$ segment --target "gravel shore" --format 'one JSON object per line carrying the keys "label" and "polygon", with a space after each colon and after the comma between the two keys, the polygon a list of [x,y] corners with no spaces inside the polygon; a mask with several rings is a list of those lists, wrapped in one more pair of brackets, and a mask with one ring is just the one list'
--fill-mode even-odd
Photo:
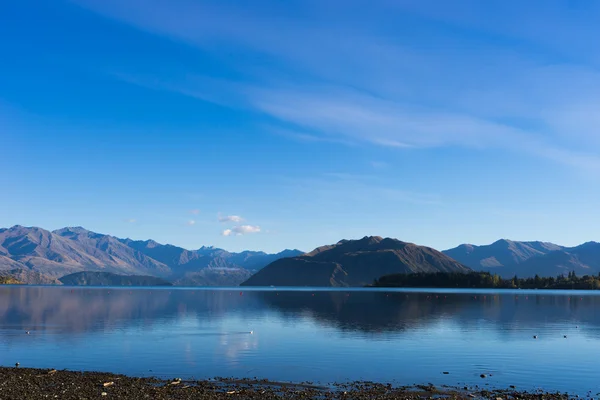
{"label": "gravel shore", "polygon": [[329,387],[320,387],[307,384],[292,384],[262,381],[220,379],[201,381],[168,381],[151,378],[135,378],[107,373],[61,371],[19,368],[0,368],[0,400],[71,399],[176,399],[180,400],[193,399],[378,399],[428,399],[432,398],[465,399],[568,399],[567,395],[558,393],[520,392],[514,389],[508,390],[496,390],[437,388],[433,386],[394,387],[390,385],[360,382]]}

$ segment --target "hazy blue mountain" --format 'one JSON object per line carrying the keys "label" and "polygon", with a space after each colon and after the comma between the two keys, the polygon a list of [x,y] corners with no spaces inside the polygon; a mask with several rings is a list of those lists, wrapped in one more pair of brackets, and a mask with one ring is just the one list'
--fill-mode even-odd
{"label": "hazy blue mountain", "polygon": [[542,276],[556,276],[560,274],[566,275],[573,270],[578,276],[589,275],[598,275],[600,272],[600,243],[594,242],[588,242],[579,246],[567,248],[545,254],[541,256],[531,258],[528,260],[508,271],[507,275],[517,275],[521,277],[525,277],[537,275]]}
{"label": "hazy blue mountain", "polygon": [[175,274],[179,274],[209,267],[211,262],[210,257],[207,257],[202,254],[175,246],[167,244],[166,245],[160,244],[152,240],[140,241],[135,241],[128,239],[121,239],[121,242],[147,256],[168,266]]}
{"label": "hazy blue mountain", "polygon": [[207,268],[214,269],[237,269],[241,268],[254,271],[264,267],[276,259],[295,256],[303,254],[303,252],[296,250],[285,250],[276,254],[270,254],[258,251],[245,251],[238,253],[234,253],[218,248],[204,246],[197,250],[188,250],[172,245],[163,245],[151,240],[147,241],[134,241],[124,238],[123,243],[169,266],[176,273],[183,274],[196,271]]}
{"label": "hazy blue mountain", "polygon": [[596,242],[590,242],[574,247],[566,247],[544,242],[520,242],[505,240],[500,240],[490,245],[478,246],[465,244],[453,249],[444,251],[445,254],[470,267],[475,270],[482,270],[497,273],[504,277],[510,277],[516,275],[520,277],[530,277],[535,275],[544,276],[556,276],[560,274],[567,274],[573,270],[579,275],[600,273],[600,244]]}
{"label": "hazy blue mountain", "polygon": [[443,251],[443,253],[464,264],[475,270],[481,270],[495,272],[504,275],[510,270],[512,271],[516,266],[530,259],[544,255],[554,251],[558,251],[563,249],[563,247],[552,243],[538,242],[520,242],[503,239],[495,242],[489,245],[477,246],[469,244],[464,244],[452,249]]}
{"label": "hazy blue mountain", "polygon": [[192,272],[188,272],[174,281],[175,284],[179,286],[238,286],[249,278],[253,273],[253,271],[243,268],[207,268]]}
{"label": "hazy blue mountain", "polygon": [[59,279],[64,285],[79,286],[172,286],[172,283],[160,278],[149,276],[119,275],[106,272],[86,271],[68,275]]}
{"label": "hazy blue mountain", "polygon": [[294,250],[287,249],[283,251],[275,254],[268,254],[263,252],[247,251],[239,253],[233,253],[229,261],[235,265],[239,265],[248,270],[256,270],[260,269],[274,261],[279,259],[298,256],[304,254],[302,251],[294,249]]}
{"label": "hazy blue mountain", "polygon": [[334,245],[329,245],[318,248],[309,253],[299,256],[277,260],[260,270],[241,285],[248,286],[361,286],[369,284],[381,276],[396,273],[427,272],[466,272],[470,269],[438,251],[430,248],[400,241],[395,239],[372,236],[357,240],[343,240]]}

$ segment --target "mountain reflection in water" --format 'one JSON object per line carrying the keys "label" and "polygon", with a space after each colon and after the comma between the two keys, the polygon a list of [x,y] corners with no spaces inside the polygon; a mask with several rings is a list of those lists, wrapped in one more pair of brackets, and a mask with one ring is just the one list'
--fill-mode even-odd
{"label": "mountain reflection in water", "polygon": [[[136,375],[189,376],[204,378],[219,376],[255,377],[296,381],[310,380],[324,382],[360,379],[388,381],[404,384],[433,382],[453,385],[480,382],[480,373],[493,373],[487,383],[500,386],[515,384],[533,388],[548,382],[546,389],[571,390],[569,379],[590,390],[600,391],[593,374],[600,364],[591,354],[600,348],[600,296],[590,292],[499,291],[443,291],[325,290],[319,289],[285,290],[142,288],[91,288],[0,286],[0,363],[12,366],[17,360],[24,366],[95,370],[99,369]],[[440,375],[442,371],[451,371],[450,375]]]}

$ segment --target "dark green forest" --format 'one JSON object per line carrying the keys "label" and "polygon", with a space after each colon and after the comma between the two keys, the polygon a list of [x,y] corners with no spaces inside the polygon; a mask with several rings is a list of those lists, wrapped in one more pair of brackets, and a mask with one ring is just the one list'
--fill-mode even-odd
{"label": "dark green forest", "polygon": [[498,275],[485,272],[473,272],[469,273],[430,273],[396,274],[384,276],[374,281],[372,287],[419,287],[442,288],[489,288],[512,289],[570,289],[593,290],[600,289],[600,276],[593,276],[587,275],[580,277],[576,276],[575,272],[570,272],[567,276],[561,275],[557,277],[542,277],[538,276],[526,278],[519,278],[515,276],[509,279],[502,278]]}

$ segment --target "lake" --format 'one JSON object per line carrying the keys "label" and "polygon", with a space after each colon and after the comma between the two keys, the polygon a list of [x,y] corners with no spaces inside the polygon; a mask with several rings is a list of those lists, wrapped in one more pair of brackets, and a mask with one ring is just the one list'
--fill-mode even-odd
{"label": "lake", "polygon": [[570,291],[414,290],[347,289],[343,290],[285,289],[112,288],[0,286],[0,366],[13,366],[17,361],[24,367],[106,371],[141,376],[157,376],[171,378],[254,377],[293,382],[310,381],[323,384],[359,380],[367,380],[405,385],[432,383],[437,385],[509,387],[566,391],[574,393],[600,393],[600,295],[593,292]]}

